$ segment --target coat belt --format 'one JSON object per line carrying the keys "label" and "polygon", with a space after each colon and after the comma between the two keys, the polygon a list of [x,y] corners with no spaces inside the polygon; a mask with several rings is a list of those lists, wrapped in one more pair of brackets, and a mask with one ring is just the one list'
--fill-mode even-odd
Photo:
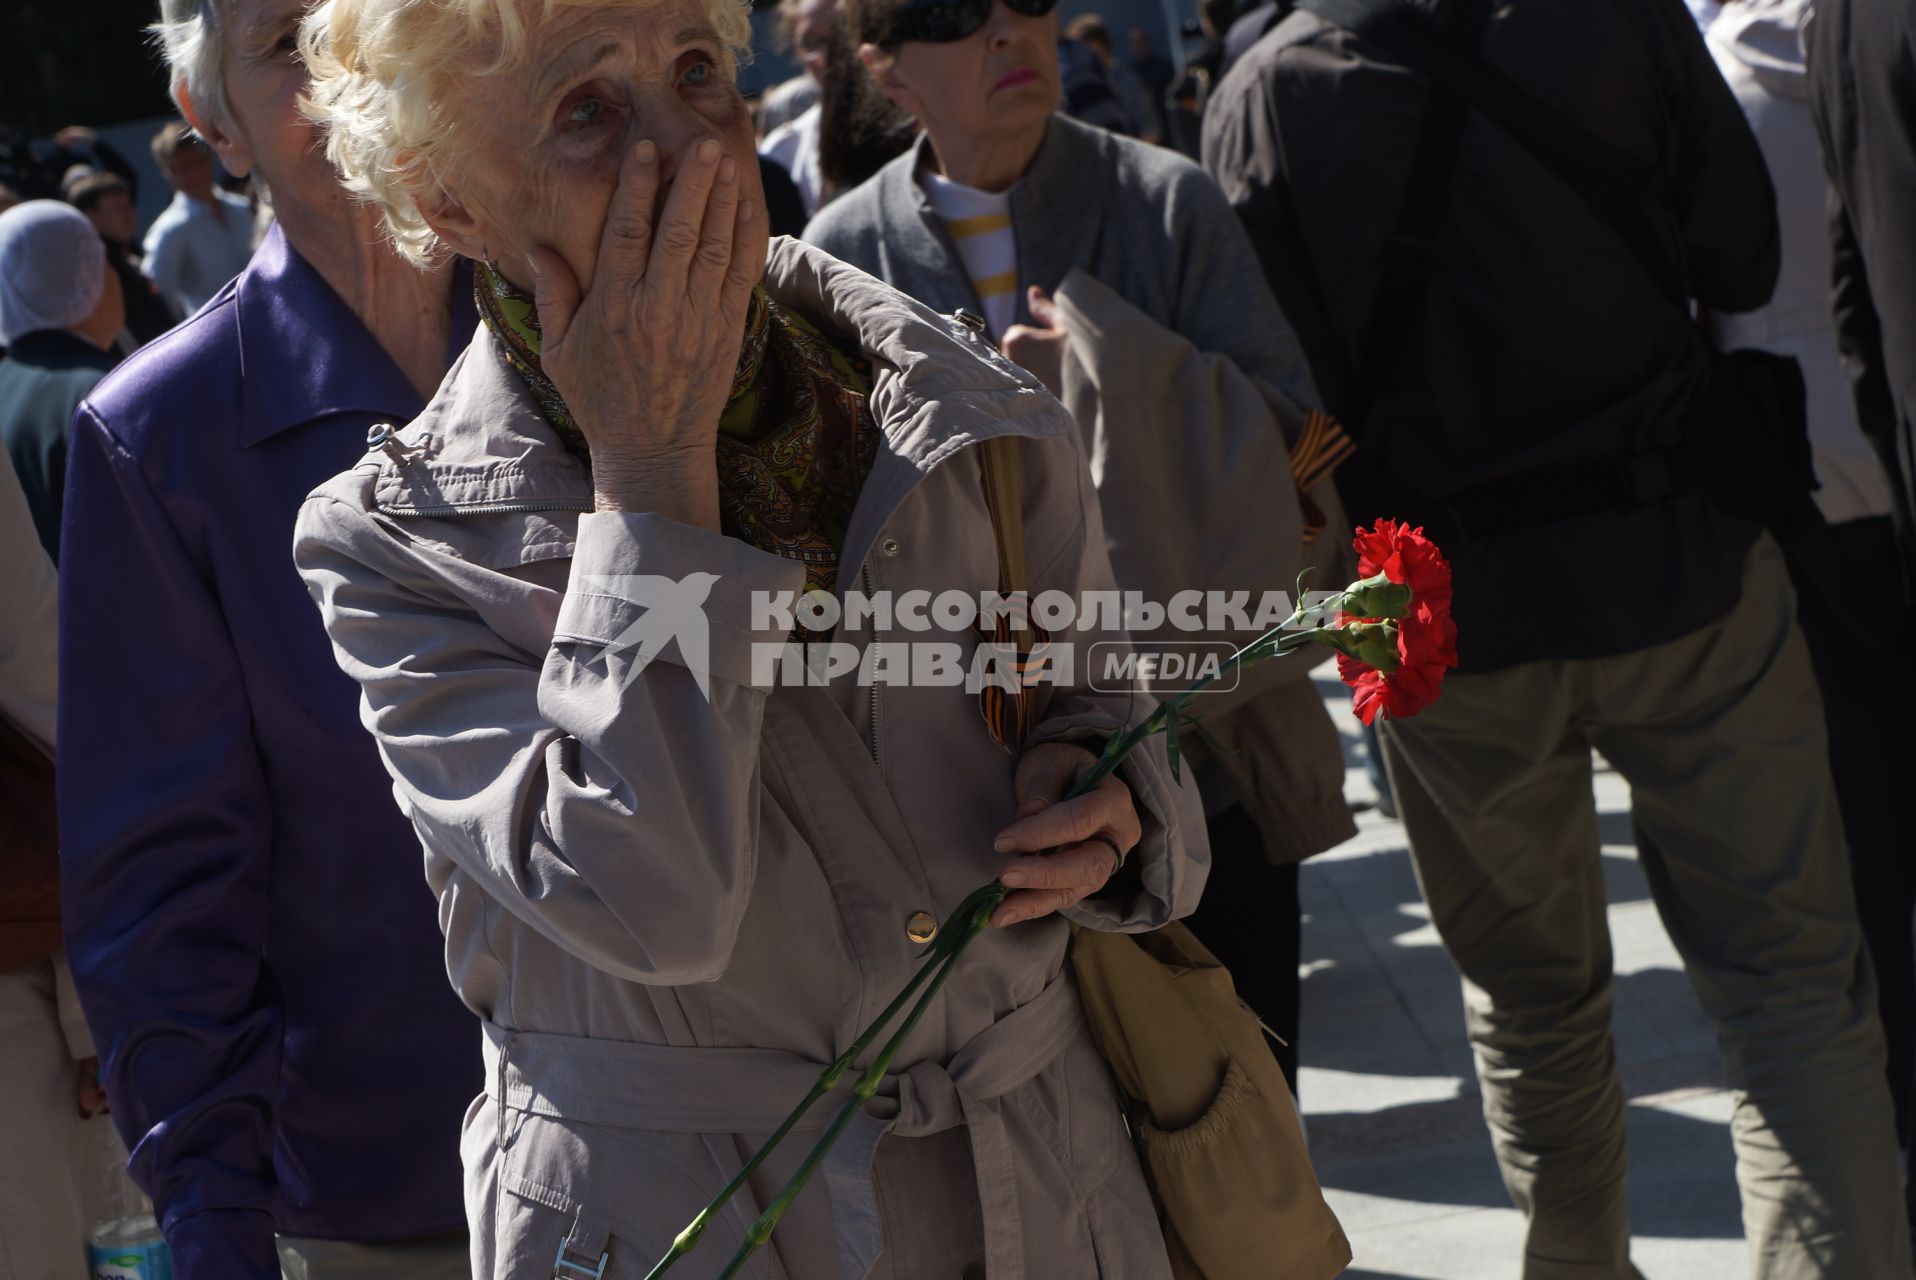
{"label": "coat belt", "polygon": [[[871,1167],[877,1146],[885,1134],[920,1138],[965,1125],[970,1141],[985,1234],[986,1273],[996,1280],[1026,1280],[1014,1150],[999,1101],[1041,1073],[1086,1031],[1075,989],[1066,969],[1037,996],[967,1042],[944,1063],[924,1061],[884,1076],[878,1093],[852,1121],[824,1165],[839,1248],[841,1280],[862,1280],[883,1246]],[[485,1023],[487,1093],[503,1109],[586,1124],[690,1134],[763,1134],[776,1128],[828,1064],[770,1049],[668,1046],[513,1030]],[[855,1072],[848,1072],[837,1088],[816,1104],[794,1130],[794,1136],[820,1134],[849,1095]]]}

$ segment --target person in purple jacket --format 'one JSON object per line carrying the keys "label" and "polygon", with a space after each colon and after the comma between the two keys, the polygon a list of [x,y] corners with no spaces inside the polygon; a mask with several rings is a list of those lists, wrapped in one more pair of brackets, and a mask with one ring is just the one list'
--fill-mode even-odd
{"label": "person in purple jacket", "polygon": [[196,315],[125,362],[83,401],[72,428],[62,551],[59,791],[67,948],[135,1179],[154,1199],[181,1280],[290,1277],[467,1275],[458,1137],[464,1112],[480,1088],[479,1028],[451,991],[417,838],[394,804],[389,781],[289,555],[301,499],[363,454],[370,426],[414,418],[475,326],[468,272],[415,270],[382,240],[374,218],[342,192],[296,107],[306,77],[293,47],[301,0],[161,0],[161,29],[180,108],[231,171],[262,176],[279,220],[244,273]]}

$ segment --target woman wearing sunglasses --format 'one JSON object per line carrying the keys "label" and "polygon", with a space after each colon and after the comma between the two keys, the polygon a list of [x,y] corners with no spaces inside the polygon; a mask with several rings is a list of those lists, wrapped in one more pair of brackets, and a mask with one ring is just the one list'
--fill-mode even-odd
{"label": "woman wearing sunglasses", "polygon": [[[1293,582],[1308,527],[1337,517],[1328,473],[1350,446],[1323,416],[1303,353],[1231,208],[1206,174],[1179,154],[1085,125],[1061,113],[1055,0],[849,0],[842,12],[875,85],[923,126],[915,147],[821,211],[804,238],[942,312],[975,310],[1008,356],[1042,379],[1076,414],[1093,458],[1108,543],[1120,585],[1160,602],[1185,589],[1259,591]],[[1355,832],[1342,798],[1342,758],[1334,728],[1301,668],[1265,668],[1239,689],[1207,698],[1203,723],[1232,750],[1199,758],[1215,865],[1206,898],[1188,924],[1236,974],[1241,994],[1292,1046],[1297,1042],[1297,862]],[[1278,1052],[1294,1083],[1295,1049]],[[1296,502],[1292,474],[1308,497]],[[1312,581],[1336,578],[1325,566]]]}

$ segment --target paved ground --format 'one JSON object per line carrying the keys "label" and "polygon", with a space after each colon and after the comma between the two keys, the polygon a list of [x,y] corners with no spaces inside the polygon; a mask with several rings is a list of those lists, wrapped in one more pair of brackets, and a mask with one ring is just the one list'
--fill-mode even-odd
{"label": "paved ground", "polygon": [[[1522,1219],[1510,1206],[1491,1153],[1462,1022],[1458,983],[1419,897],[1399,824],[1365,808],[1358,838],[1305,864],[1302,875],[1304,987],[1300,1086],[1316,1167],[1355,1250],[1355,1280],[1501,1280],[1517,1277]],[[1597,789],[1616,963],[1616,1036],[1628,1100],[1635,1262],[1649,1280],[1714,1280],[1748,1276],[1728,1132],[1729,1096],[1722,1086],[1712,1037],[1652,903],[1631,844],[1628,787],[1600,763]],[[1348,703],[1334,681],[1319,681],[1347,732],[1348,796],[1373,801]]]}

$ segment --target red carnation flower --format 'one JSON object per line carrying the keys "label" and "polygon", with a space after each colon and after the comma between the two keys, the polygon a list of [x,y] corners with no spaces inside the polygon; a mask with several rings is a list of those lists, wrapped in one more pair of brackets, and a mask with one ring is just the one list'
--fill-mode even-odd
{"label": "red carnation flower", "polygon": [[1382,572],[1391,582],[1409,586],[1413,597],[1407,614],[1397,621],[1398,668],[1388,674],[1340,651],[1338,658],[1339,676],[1352,688],[1355,713],[1368,726],[1381,713],[1392,719],[1413,715],[1436,700],[1445,671],[1457,665],[1455,624],[1451,616],[1451,569],[1436,545],[1424,536],[1422,527],[1411,529],[1391,519],[1380,519],[1371,530],[1357,529],[1353,544],[1359,559],[1359,577],[1367,578]]}

